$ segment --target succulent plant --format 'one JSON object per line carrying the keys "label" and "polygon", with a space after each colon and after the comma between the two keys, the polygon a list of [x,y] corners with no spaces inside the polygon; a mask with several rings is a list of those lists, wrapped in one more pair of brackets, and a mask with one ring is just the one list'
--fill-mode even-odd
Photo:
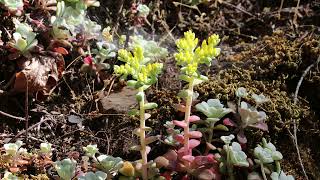
{"label": "succulent plant", "polygon": [[95,154],[98,152],[99,148],[98,150],[97,145],[90,145],[92,144],[88,145],[85,147],[83,147],[84,152],[85,150],[86,156],[91,157],[95,157]]}
{"label": "succulent plant", "polygon": [[118,52],[118,59],[126,63],[120,66],[116,65],[114,66],[114,70],[117,75],[125,79],[129,76],[131,76],[133,80],[128,80],[127,82],[128,86],[138,89],[138,93],[136,95],[136,99],[139,104],[139,110],[135,109],[130,112],[136,112],[132,115],[140,115],[140,127],[134,130],[135,135],[139,136],[140,140],[140,145],[133,146],[131,149],[133,150],[140,151],[142,159],[142,171],[142,179],[147,180],[148,178],[148,164],[147,155],[150,151],[151,148],[147,145],[152,143],[159,138],[156,136],[146,136],[146,131],[150,131],[153,130],[149,127],[146,127],[145,123],[149,116],[145,112],[145,110],[156,108],[158,104],[150,102],[145,104],[145,96],[144,91],[148,88],[153,84],[157,82],[157,77],[161,72],[163,67],[163,63],[151,63],[149,59],[144,58],[144,48],[138,45],[133,48],[133,53],[126,51],[128,50],[120,49]]}
{"label": "succulent plant", "polygon": [[244,98],[248,96],[248,92],[247,91],[244,87],[241,87],[237,89],[235,95],[236,93],[236,96],[240,98]]}
{"label": "succulent plant", "polygon": [[18,152],[20,148],[23,144],[23,142],[21,141],[16,141],[16,143],[10,143],[4,144],[4,148],[6,152],[7,155],[15,156]]}
{"label": "succulent plant", "polygon": [[239,143],[235,142],[233,142],[229,150],[230,150],[230,160],[234,166],[244,167],[248,167],[249,165],[249,164],[247,160],[247,155],[243,152]]}
{"label": "succulent plant", "polygon": [[120,49],[118,53],[118,59],[126,63],[125,65],[119,65],[121,66],[116,65],[114,66],[114,70],[118,75],[122,75],[122,78],[126,78],[129,74],[130,75],[136,80],[132,80],[128,81],[128,85],[132,87],[137,88],[141,87],[146,88],[153,84],[157,81],[157,77],[163,67],[163,63],[156,63],[148,64],[149,60],[144,58],[143,54],[144,50],[141,46],[136,46],[133,51],[133,54],[123,49]]}
{"label": "succulent plant", "polygon": [[213,131],[215,130],[219,130],[228,131],[227,127],[221,124],[220,124],[216,126],[215,125],[219,120],[227,114],[233,111],[229,108],[225,108],[223,104],[222,105],[219,99],[210,99],[206,102],[202,102],[196,105],[196,109],[201,112],[207,116],[207,118],[204,122],[204,123],[207,127],[205,128],[198,129],[202,132],[208,133],[208,137],[206,138],[207,142],[207,147],[206,152],[207,154],[213,145],[211,144],[213,136]]}
{"label": "succulent plant", "polygon": [[16,29],[15,33],[13,33],[14,42],[12,45],[12,47],[16,49],[22,53],[23,54],[24,54],[29,50],[33,48],[38,44],[38,40],[36,38],[36,33],[34,33],[32,27],[26,23],[20,23],[19,20],[18,20],[14,18],[13,21],[15,25],[15,29]]}
{"label": "succulent plant", "polygon": [[268,179],[267,178],[265,172],[265,168],[273,168],[272,163],[276,164],[275,165],[275,169],[269,169],[272,171],[276,170],[271,175],[271,179],[274,180],[287,180],[288,177],[288,180],[295,179],[291,176],[286,176],[284,172],[282,171],[281,170],[280,162],[279,161],[283,159],[282,155],[271,142],[267,142],[265,138],[262,138],[262,143],[257,145],[257,146],[254,150],[254,155],[256,159],[254,159],[255,162],[260,165],[262,175],[264,180]]}
{"label": "succulent plant", "polygon": [[168,50],[165,48],[160,47],[155,41],[151,40],[147,40],[142,37],[144,36],[134,36],[130,37],[131,41],[129,44],[130,49],[132,49],[136,46],[140,46],[144,49],[144,53],[143,54],[146,60],[154,62],[153,61],[164,58],[168,55]]}
{"label": "succulent plant", "polygon": [[80,180],[103,180],[107,179],[107,174],[101,171],[96,171],[98,172],[88,172],[83,175],[77,178]]}
{"label": "succulent plant", "polygon": [[262,145],[258,145],[254,150],[254,155],[257,159],[259,163],[267,164],[272,162],[281,160],[283,158],[282,154],[278,151],[277,152],[276,148],[271,142],[267,143],[266,139],[264,137],[262,140]]}
{"label": "succulent plant", "polygon": [[260,123],[261,124],[266,118],[267,117],[265,112],[261,111],[259,111],[254,107],[245,102],[241,102],[241,105],[239,109],[239,113],[241,117],[242,125],[242,127],[246,127],[248,126],[260,128],[261,127],[257,125]]}
{"label": "succulent plant", "polygon": [[219,119],[226,115],[227,114],[231,112],[232,112],[232,110],[228,108],[225,108],[223,104],[222,105],[219,99],[210,99],[206,102],[202,102],[196,105],[196,109],[206,115],[208,119],[210,118],[215,119]]}
{"label": "succulent plant", "polygon": [[238,141],[242,144],[245,144],[247,141],[244,131],[245,128],[250,127],[256,128],[264,131],[268,131],[268,127],[266,123],[264,122],[267,117],[266,113],[263,111],[258,111],[257,108],[243,101],[241,101],[241,97],[246,97],[249,95],[246,91],[246,89],[241,87],[236,92],[236,93],[239,98],[238,105],[237,107],[233,109],[236,114],[236,121],[227,118],[223,120],[224,125],[234,127],[236,127]]}
{"label": "succulent plant", "polygon": [[[229,177],[229,179],[233,180],[235,178],[233,172],[234,167],[249,167],[249,163],[247,160],[247,155],[243,152],[239,143],[235,142],[230,142],[236,137],[232,134],[228,136],[222,136],[220,137],[221,139],[225,144],[223,147],[223,152],[221,152],[222,156],[218,155],[218,159],[220,162],[220,172],[224,172],[223,173],[227,172]],[[231,147],[230,145],[231,143]]]}
{"label": "succulent plant", "polygon": [[228,145],[229,144],[230,144],[235,137],[232,133],[231,135],[225,136],[221,136],[220,138],[224,143]]}
{"label": "succulent plant", "polygon": [[77,162],[75,160],[67,158],[68,159],[64,159],[61,161],[56,161],[54,164],[54,166],[59,176],[62,180],[70,180],[75,176],[76,166]]}
{"label": "succulent plant", "polygon": [[3,178],[0,180],[20,180],[23,178],[20,178],[12,173],[7,171],[6,171]]}
{"label": "succulent plant", "polygon": [[211,61],[215,58],[220,54],[220,48],[216,48],[220,40],[218,35],[214,34],[209,37],[207,41],[205,39],[202,43],[198,48],[198,40],[195,35],[192,31],[188,31],[184,33],[184,38],[179,39],[176,43],[179,52],[174,55],[178,65],[182,66],[181,70],[182,74],[183,74],[181,78],[185,81],[190,82],[192,81],[194,86],[195,85],[200,83],[204,80],[208,78],[200,75],[198,71],[198,66],[201,64],[211,65]]}
{"label": "succulent plant", "polygon": [[41,153],[50,154],[52,151],[52,144],[48,143],[41,143],[40,146],[40,151]]}
{"label": "succulent plant", "polygon": [[106,70],[110,68],[110,65],[106,62],[105,61],[116,56],[116,48],[112,43],[108,43],[104,41],[105,42],[98,42],[97,44],[97,48],[92,50],[92,56],[88,56],[85,58],[84,59],[84,63],[81,68],[81,71],[87,73],[95,75],[102,71]]}
{"label": "succulent plant", "polygon": [[[172,123],[167,123],[169,135],[166,141],[174,145],[179,144],[183,146],[176,151],[169,150],[164,156],[160,156],[157,160],[159,164],[176,172],[187,172],[186,177],[193,176],[198,178],[211,179],[219,175],[214,167],[216,162],[212,154],[207,153],[202,156],[192,156],[192,150],[200,144],[200,139],[202,136],[202,132],[198,131],[196,125],[194,124],[190,127],[191,123],[199,122],[200,118],[196,115],[191,116],[191,107],[196,93],[193,92],[194,86],[208,79],[207,77],[200,74],[197,67],[202,64],[211,65],[211,61],[220,54],[220,49],[216,47],[220,41],[219,36],[214,34],[202,42],[201,46],[198,46],[198,40],[192,31],[188,31],[184,33],[184,37],[176,41],[176,44],[179,52],[174,55],[177,63],[181,68],[181,73],[180,78],[184,81],[188,82],[188,89],[182,90],[179,94],[180,97],[184,99],[186,103],[182,110],[185,114],[184,120],[173,120]],[[215,107],[209,109],[212,111],[208,112],[209,106],[206,102],[204,104],[197,106],[205,113],[209,115],[214,115]],[[183,129],[184,132],[176,131],[172,125],[176,126]],[[213,118],[210,120],[217,120]],[[203,166],[203,168],[199,167]]]}
{"label": "succulent plant", "polygon": [[255,101],[257,105],[257,106],[264,103],[269,101],[270,100],[266,97],[262,94],[262,93],[258,95],[256,94],[252,94],[252,97]]}
{"label": "succulent plant", "polygon": [[139,4],[137,8],[138,11],[138,15],[142,17],[147,17],[150,11],[149,7],[147,5],[143,4]]}
{"label": "succulent plant", "polygon": [[[51,18],[52,30],[53,37],[57,39],[67,39],[73,37],[75,37],[78,33],[82,33],[87,37],[85,38],[90,39],[97,38],[101,33],[101,26],[87,18],[86,15],[86,8],[82,8],[82,6],[69,6],[63,1],[61,1],[57,3],[57,5],[56,16],[52,16]],[[79,0],[78,4],[83,2]]]}
{"label": "succulent plant", "polygon": [[286,175],[282,170],[280,173],[274,172],[271,173],[270,178],[273,180],[294,180],[294,177],[291,175]]}
{"label": "succulent plant", "polygon": [[114,173],[116,174],[120,168],[121,168],[123,164],[123,160],[119,157],[114,157],[106,155],[101,155],[97,157],[97,159],[99,163],[99,165],[102,169],[105,172],[109,175],[112,175]]}
{"label": "succulent plant", "polygon": [[4,5],[8,10],[10,12],[16,13],[14,14],[16,15],[21,15],[22,11],[23,11],[23,7],[24,5],[23,0],[0,0],[0,3]]}

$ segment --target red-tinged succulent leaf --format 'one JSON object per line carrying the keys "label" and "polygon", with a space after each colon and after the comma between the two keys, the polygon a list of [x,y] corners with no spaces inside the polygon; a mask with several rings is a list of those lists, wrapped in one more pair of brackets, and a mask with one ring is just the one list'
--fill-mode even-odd
{"label": "red-tinged succulent leaf", "polygon": [[183,145],[184,141],[184,136],[179,134],[177,135],[176,136],[175,134],[174,139],[180,143],[182,143]]}
{"label": "red-tinged succulent leaf", "polygon": [[247,148],[247,144],[243,144],[241,143],[240,145],[242,150],[248,149]]}
{"label": "red-tinged succulent leaf", "polygon": [[192,149],[196,147],[200,144],[200,141],[198,140],[193,139],[189,140],[189,148]]}
{"label": "red-tinged succulent leaf", "polygon": [[[185,155],[184,147],[180,147],[182,148],[178,149],[177,153],[179,158],[183,158],[181,157]],[[193,149],[188,148],[190,149],[188,150],[187,154],[191,154],[192,150]]]}
{"label": "red-tinged succulent leaf", "polygon": [[200,120],[200,117],[196,116],[197,115],[192,115],[191,117],[190,115],[189,122],[196,122]]}
{"label": "red-tinged succulent leaf", "polygon": [[243,130],[240,130],[238,134],[237,135],[237,140],[238,140],[240,144],[246,144],[247,143],[247,139],[245,135]]}
{"label": "red-tinged succulent leaf", "polygon": [[182,128],[188,127],[187,126],[187,124],[183,121],[173,120],[173,124]]}
{"label": "red-tinged succulent leaf", "polygon": [[223,123],[224,125],[233,127],[237,126],[237,124],[229,118],[225,118],[223,121]]}
{"label": "red-tinged succulent leaf", "polygon": [[69,54],[68,50],[64,49],[66,48],[61,47],[57,47],[53,49],[55,50],[54,51],[59,53],[63,55],[68,55]]}
{"label": "red-tinged succulent leaf", "polygon": [[268,125],[266,123],[262,122],[258,122],[257,124],[251,125],[249,126],[252,127],[257,128],[263,131],[268,131]]}
{"label": "red-tinged succulent leaf", "polygon": [[201,138],[202,137],[202,133],[199,131],[190,131],[189,133],[189,137],[192,138]]}
{"label": "red-tinged succulent leaf", "polygon": [[93,64],[93,60],[92,56],[89,56],[85,57],[83,61],[85,64],[92,65]]}
{"label": "red-tinged succulent leaf", "polygon": [[197,166],[196,167],[205,165],[207,164],[211,164],[216,163],[215,159],[214,159],[210,156],[196,156],[193,163],[194,163],[193,166]]}
{"label": "red-tinged succulent leaf", "polygon": [[195,157],[191,155],[186,155],[181,158],[184,160],[190,162],[194,161]]}

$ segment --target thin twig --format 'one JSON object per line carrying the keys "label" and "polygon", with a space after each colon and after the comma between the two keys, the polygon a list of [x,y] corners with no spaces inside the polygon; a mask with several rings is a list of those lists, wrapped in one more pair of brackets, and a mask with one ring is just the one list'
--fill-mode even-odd
{"label": "thin twig", "polygon": [[47,119],[42,119],[37,123],[29,127],[28,128],[28,129],[23,130],[19,132],[16,136],[12,138],[9,142],[13,142],[15,140],[28,131],[37,127],[38,125],[43,123],[49,120],[52,120],[49,118],[45,118]]}
{"label": "thin twig", "polygon": [[179,5],[182,6],[192,9],[197,10],[197,11],[199,14],[200,16],[202,14],[198,7],[195,5],[191,5],[193,6],[189,5],[179,2],[173,2],[174,5],[177,6]]}
{"label": "thin twig", "polygon": [[230,3],[223,0],[218,0],[219,3],[232,7],[248,15],[252,17],[255,17],[255,15],[253,15],[253,14],[249,12],[244,10],[245,9],[241,9],[241,8]]}
{"label": "thin twig", "polygon": [[28,135],[29,121],[29,104],[28,97],[29,99],[28,83],[28,77],[26,74],[26,85],[25,100],[25,120],[26,136],[26,143],[28,139]]}
{"label": "thin twig", "polygon": [[278,19],[282,18],[281,17],[281,13],[283,6],[284,0],[281,0],[281,2],[278,13]]}
{"label": "thin twig", "polygon": [[25,121],[25,118],[19,117],[6,113],[2,111],[0,111],[0,113],[1,115],[9,117],[15,119],[22,121]]}
{"label": "thin twig", "polygon": [[[290,132],[293,142],[295,145],[298,156],[299,162],[306,180],[308,180],[309,179],[306,173],[302,160],[298,144],[297,133],[297,123],[295,119],[294,120],[293,125],[294,127],[293,136],[290,130]],[[308,73],[312,67],[318,64],[319,64],[320,60],[320,56],[318,56],[318,58],[316,62],[308,66],[304,72],[303,73],[299,81],[298,82],[295,92],[294,97],[294,103],[292,104],[296,105],[298,100],[298,94],[303,80]]]}
{"label": "thin twig", "polygon": [[295,9],[294,17],[293,18],[293,22],[297,23],[295,22],[297,22],[297,18],[299,11],[298,11],[300,3],[300,0],[298,0],[297,5]]}

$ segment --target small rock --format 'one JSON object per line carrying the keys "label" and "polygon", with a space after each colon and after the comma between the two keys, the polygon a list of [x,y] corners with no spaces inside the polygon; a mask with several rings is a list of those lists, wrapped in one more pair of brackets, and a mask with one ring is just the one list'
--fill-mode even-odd
{"label": "small rock", "polygon": [[99,104],[99,108],[102,113],[107,113],[111,111],[109,110],[113,110],[119,113],[127,113],[133,107],[137,104],[135,97],[135,96],[137,93],[137,91],[133,89],[127,88],[129,87],[125,87],[119,92],[115,93],[111,93],[109,96],[101,98],[98,103]]}

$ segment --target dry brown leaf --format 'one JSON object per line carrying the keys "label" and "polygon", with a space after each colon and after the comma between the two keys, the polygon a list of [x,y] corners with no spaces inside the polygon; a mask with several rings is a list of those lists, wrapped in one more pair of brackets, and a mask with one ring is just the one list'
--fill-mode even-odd
{"label": "dry brown leaf", "polygon": [[55,58],[48,56],[37,55],[27,60],[23,59],[18,62],[18,64],[23,71],[16,73],[16,77],[14,85],[13,90],[19,92],[26,92],[28,86],[28,94],[40,93],[43,95],[45,95],[56,85],[58,81],[62,76],[64,68],[64,60],[62,56],[56,56]]}

